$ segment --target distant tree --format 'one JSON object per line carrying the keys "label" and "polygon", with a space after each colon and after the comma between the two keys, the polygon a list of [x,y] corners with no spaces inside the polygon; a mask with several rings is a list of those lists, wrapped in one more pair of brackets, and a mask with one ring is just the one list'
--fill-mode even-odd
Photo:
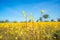
{"label": "distant tree", "polygon": [[51,19],[51,22],[55,22],[55,20],[53,19]]}
{"label": "distant tree", "polygon": [[43,20],[42,20],[44,12],[45,12],[44,8],[42,11],[41,9],[41,15],[39,19],[41,23]]}
{"label": "distant tree", "polygon": [[27,21],[30,22],[31,22],[31,20]]}
{"label": "distant tree", "polygon": [[7,20],[5,20],[5,22],[10,22]]}
{"label": "distant tree", "polygon": [[47,20],[43,21],[46,22],[50,22]]}
{"label": "distant tree", "polygon": [[17,21],[13,21],[13,23],[17,23]]}
{"label": "distant tree", "polygon": [[39,18],[40,22],[42,22],[42,17]]}
{"label": "distant tree", "polygon": [[44,14],[43,17],[44,18],[46,19],[50,16],[48,14]]}
{"label": "distant tree", "polygon": [[0,21],[0,23],[3,23],[5,21]]}
{"label": "distant tree", "polygon": [[60,22],[60,18],[58,18],[57,21]]}
{"label": "distant tree", "polygon": [[38,22],[39,22],[39,20],[35,21]]}
{"label": "distant tree", "polygon": [[[43,17],[45,19],[46,19],[50,16],[48,14],[44,14]],[[48,20],[44,20],[44,22],[50,22]]]}

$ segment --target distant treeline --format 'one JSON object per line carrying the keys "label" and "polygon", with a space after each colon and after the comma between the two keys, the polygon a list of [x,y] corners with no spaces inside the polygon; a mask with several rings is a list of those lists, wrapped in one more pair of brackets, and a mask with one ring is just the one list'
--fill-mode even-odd
{"label": "distant treeline", "polygon": [[[47,20],[41,21],[41,17],[38,21],[37,19],[36,22],[60,22],[60,18],[56,19],[58,20],[56,21],[53,19],[49,20],[51,21]],[[3,21],[4,20],[0,21],[0,23],[12,22],[15,23],[18,21],[11,21],[7,20]],[[19,21],[22,22],[26,22],[26,21]],[[28,21],[27,22],[31,22],[31,20]]]}
{"label": "distant treeline", "polygon": [[12,22],[18,22],[16,21],[11,21],[7,20],[3,21],[4,20],[0,21],[0,23]]}

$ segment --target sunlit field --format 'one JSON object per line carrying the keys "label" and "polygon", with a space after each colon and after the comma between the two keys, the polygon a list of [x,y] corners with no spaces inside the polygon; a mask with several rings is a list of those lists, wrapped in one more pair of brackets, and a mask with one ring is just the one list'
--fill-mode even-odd
{"label": "sunlit field", "polygon": [[60,22],[24,22],[26,23],[22,22],[24,23],[0,23],[0,40],[60,40],[60,32],[58,33],[57,34],[57,30],[60,30]]}

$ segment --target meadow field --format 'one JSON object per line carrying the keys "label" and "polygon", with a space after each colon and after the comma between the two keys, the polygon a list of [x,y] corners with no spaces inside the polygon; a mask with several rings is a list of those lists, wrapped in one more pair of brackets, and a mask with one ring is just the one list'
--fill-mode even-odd
{"label": "meadow field", "polygon": [[0,40],[60,40],[60,22],[23,22],[21,23],[0,23]]}

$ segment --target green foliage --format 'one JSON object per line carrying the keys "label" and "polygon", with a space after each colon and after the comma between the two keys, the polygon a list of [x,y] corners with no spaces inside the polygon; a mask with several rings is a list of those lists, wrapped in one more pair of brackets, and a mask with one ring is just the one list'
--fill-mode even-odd
{"label": "green foliage", "polygon": [[60,36],[60,30],[57,30],[56,33],[57,36]]}
{"label": "green foliage", "polygon": [[31,22],[31,20],[27,21],[30,22]]}
{"label": "green foliage", "polygon": [[48,14],[44,14],[43,17],[44,18],[46,19],[50,16]]}
{"label": "green foliage", "polygon": [[0,21],[0,23],[8,22],[10,21],[6,20],[4,21]]}
{"label": "green foliage", "polygon": [[51,19],[51,22],[55,22],[55,20],[53,19]]}
{"label": "green foliage", "polygon": [[17,21],[13,21],[13,23],[17,23]]}
{"label": "green foliage", "polygon": [[10,22],[7,20],[5,20],[5,22]]}
{"label": "green foliage", "polygon": [[0,23],[3,23],[5,21],[0,21]]}
{"label": "green foliage", "polygon": [[39,20],[35,21],[38,22],[39,22]]}
{"label": "green foliage", "polygon": [[47,20],[43,21],[46,22],[50,22]]}
{"label": "green foliage", "polygon": [[58,18],[57,21],[60,22],[60,18]]}
{"label": "green foliage", "polygon": [[42,22],[42,17],[39,18],[40,22]]}
{"label": "green foliage", "polygon": [[56,40],[60,40],[60,30],[56,30],[58,31],[54,32],[53,36],[54,35],[55,38],[56,36]]}

